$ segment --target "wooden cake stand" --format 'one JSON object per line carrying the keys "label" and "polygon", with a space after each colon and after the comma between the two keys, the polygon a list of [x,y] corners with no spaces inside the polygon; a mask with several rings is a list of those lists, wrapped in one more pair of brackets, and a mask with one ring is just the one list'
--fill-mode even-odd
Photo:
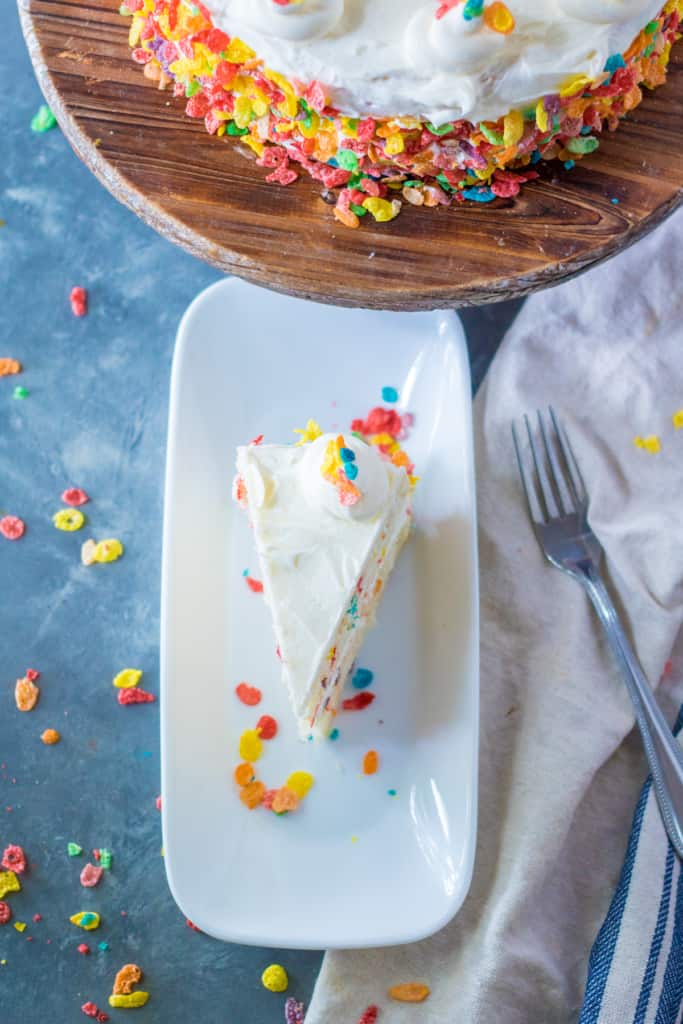
{"label": "wooden cake stand", "polygon": [[614,134],[605,133],[600,149],[566,172],[560,162],[539,166],[542,178],[523,187],[521,196],[488,204],[466,203],[426,210],[407,206],[394,223],[376,225],[368,215],[357,231],[341,227],[320,197],[321,186],[306,177],[287,188],[265,184],[263,169],[249,163],[237,143],[208,136],[202,123],[184,115],[184,101],[158,89],[131,60],[127,43],[128,21],[118,14],[118,0],[18,0],[23,29],[38,79],[47,99],[74,150],[103,184],[153,228],[195,255],[225,271],[279,291],[338,305],[410,310],[477,304],[517,297],[572,276],[624,248],[657,225],[680,204],[683,193],[683,41],[674,48],[668,83],[649,94]]}

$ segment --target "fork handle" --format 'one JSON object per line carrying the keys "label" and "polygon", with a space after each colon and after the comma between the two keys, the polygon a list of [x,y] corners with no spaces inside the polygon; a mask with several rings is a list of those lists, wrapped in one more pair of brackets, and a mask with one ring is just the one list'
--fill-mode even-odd
{"label": "fork handle", "polygon": [[673,734],[660,709],[653,692],[625,633],[617,611],[601,576],[592,566],[583,566],[582,581],[603,626],[620,667],[634,708],[636,720],[641,733],[657,799],[666,831],[679,858],[683,859],[683,751]]}

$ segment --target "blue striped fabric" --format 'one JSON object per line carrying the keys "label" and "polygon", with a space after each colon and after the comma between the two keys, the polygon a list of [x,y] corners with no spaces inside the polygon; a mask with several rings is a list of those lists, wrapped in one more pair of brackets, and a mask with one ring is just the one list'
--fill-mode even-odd
{"label": "blue striped fabric", "polygon": [[[586,988],[578,1024],[678,1024],[683,1004],[683,873],[655,810],[655,798],[649,778],[643,787],[634,815],[624,863],[617,888],[590,955]],[[682,706],[674,730],[677,734],[683,726]],[[653,923],[651,932],[640,925],[645,921]]]}

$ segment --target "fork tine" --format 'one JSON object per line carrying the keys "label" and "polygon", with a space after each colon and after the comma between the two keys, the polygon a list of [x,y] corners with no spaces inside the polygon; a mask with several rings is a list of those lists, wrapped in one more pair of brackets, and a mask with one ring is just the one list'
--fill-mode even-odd
{"label": "fork tine", "polygon": [[544,517],[534,493],[532,501],[532,492],[529,487],[522,457],[521,449],[515,424],[514,421],[511,426],[518,467],[520,476],[527,502],[530,516],[533,522],[543,521]]}
{"label": "fork tine", "polygon": [[578,464],[568,437],[562,426],[559,422],[552,406],[548,410],[567,470],[566,478],[576,509],[587,500],[587,489]]}
{"label": "fork tine", "polygon": [[557,506],[555,504],[543,461],[539,455],[538,449],[532,431],[529,417],[525,414],[524,419],[533,461],[538,490],[545,521],[551,519],[556,513]]}
{"label": "fork tine", "polygon": [[564,474],[558,462],[554,447],[550,444],[541,412],[537,409],[537,417],[539,429],[541,434],[548,464],[550,468],[549,477],[551,486],[558,509],[561,515],[567,514],[567,511],[561,487],[561,482],[564,478]]}

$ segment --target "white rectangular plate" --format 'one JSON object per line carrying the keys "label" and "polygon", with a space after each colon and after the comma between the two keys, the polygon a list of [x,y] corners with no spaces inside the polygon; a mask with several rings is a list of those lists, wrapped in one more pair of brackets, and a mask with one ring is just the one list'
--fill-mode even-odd
{"label": "white rectangular plate", "polygon": [[[341,948],[406,943],[442,928],[462,904],[471,879],[476,833],[478,734],[478,603],[475,501],[469,368],[461,324],[454,313],[394,313],[330,308],[275,294],[233,279],[214,284],[192,303],[180,324],[172,378],[165,503],[161,652],[163,825],[166,869],[172,893],[184,914],[210,935],[241,943],[300,948]],[[338,741],[300,742],[282,685],[267,606],[244,584],[243,569],[259,575],[247,518],[230,500],[235,447],[262,432],[269,441],[288,441],[310,416],[327,429],[344,429],[379,403],[385,384],[400,390],[399,410],[416,416],[406,447],[421,479],[415,494],[416,531],[400,557],[358,664],[373,670],[376,701],[364,712],[340,712]],[[241,731],[254,725],[262,712],[276,716],[281,728],[257,765],[258,775],[270,788],[282,785],[291,771],[304,768],[315,775],[315,785],[298,811],[281,818],[260,808],[250,812],[241,803],[232,777]],[[233,692],[239,680],[260,687],[264,697],[258,708],[243,707]],[[362,757],[369,748],[380,752],[380,769],[374,777],[361,774]]]}

